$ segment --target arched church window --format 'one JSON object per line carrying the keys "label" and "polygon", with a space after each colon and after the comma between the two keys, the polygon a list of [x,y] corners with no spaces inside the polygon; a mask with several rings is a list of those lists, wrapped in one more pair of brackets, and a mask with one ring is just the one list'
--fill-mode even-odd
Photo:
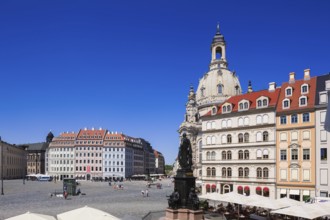
{"label": "arched church window", "polygon": [[219,84],[217,85],[218,89],[218,94],[223,94],[223,85],[221,84]]}

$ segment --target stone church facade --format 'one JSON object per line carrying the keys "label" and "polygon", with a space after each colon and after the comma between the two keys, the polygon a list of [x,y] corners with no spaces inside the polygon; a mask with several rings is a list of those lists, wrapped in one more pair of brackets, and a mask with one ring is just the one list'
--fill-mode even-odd
{"label": "stone church facade", "polygon": [[185,120],[180,126],[178,131],[181,137],[185,132],[192,143],[193,157],[193,168],[194,176],[201,180],[202,176],[202,148],[203,144],[202,139],[202,124],[200,117],[215,107],[222,103],[227,99],[232,96],[241,94],[242,92],[241,86],[236,73],[228,69],[228,63],[226,57],[226,43],[224,37],[220,32],[219,24],[211,45],[211,61],[209,65],[209,71],[200,78],[198,87],[195,93],[193,86],[190,89],[186,106]]}

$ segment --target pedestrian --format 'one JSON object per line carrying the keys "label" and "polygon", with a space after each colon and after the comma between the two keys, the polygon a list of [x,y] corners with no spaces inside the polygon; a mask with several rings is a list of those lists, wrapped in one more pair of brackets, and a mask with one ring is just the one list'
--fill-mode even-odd
{"label": "pedestrian", "polygon": [[148,196],[148,190],[146,188],[146,192],[145,190],[146,193],[147,198]]}
{"label": "pedestrian", "polygon": [[141,195],[144,197],[145,192],[142,190],[141,191]]}

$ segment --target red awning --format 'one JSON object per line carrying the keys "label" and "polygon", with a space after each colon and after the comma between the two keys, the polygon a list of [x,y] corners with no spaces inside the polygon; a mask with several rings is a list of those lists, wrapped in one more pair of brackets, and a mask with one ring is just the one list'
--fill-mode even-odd
{"label": "red awning", "polygon": [[208,184],[207,183],[206,188],[210,188],[210,184]]}
{"label": "red awning", "polygon": [[264,192],[268,192],[269,190],[269,188],[268,187],[264,187],[263,190]]}
{"label": "red awning", "polygon": [[250,190],[249,186],[245,186],[244,189],[244,191],[249,191]]}
{"label": "red awning", "polygon": [[214,185],[213,183],[212,188],[215,189],[216,187],[215,183]]}
{"label": "red awning", "polygon": [[261,187],[256,187],[256,191],[261,191],[262,190]]}
{"label": "red awning", "polygon": [[237,189],[238,190],[243,190],[243,187],[242,186],[238,186]]}

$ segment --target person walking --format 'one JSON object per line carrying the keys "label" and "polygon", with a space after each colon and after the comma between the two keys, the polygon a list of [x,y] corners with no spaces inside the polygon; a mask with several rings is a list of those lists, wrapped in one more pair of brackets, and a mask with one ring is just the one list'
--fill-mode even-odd
{"label": "person walking", "polygon": [[145,193],[146,191],[146,197],[148,197],[148,190],[146,189]]}
{"label": "person walking", "polygon": [[144,198],[144,194],[145,194],[143,190],[141,190],[141,194]]}

